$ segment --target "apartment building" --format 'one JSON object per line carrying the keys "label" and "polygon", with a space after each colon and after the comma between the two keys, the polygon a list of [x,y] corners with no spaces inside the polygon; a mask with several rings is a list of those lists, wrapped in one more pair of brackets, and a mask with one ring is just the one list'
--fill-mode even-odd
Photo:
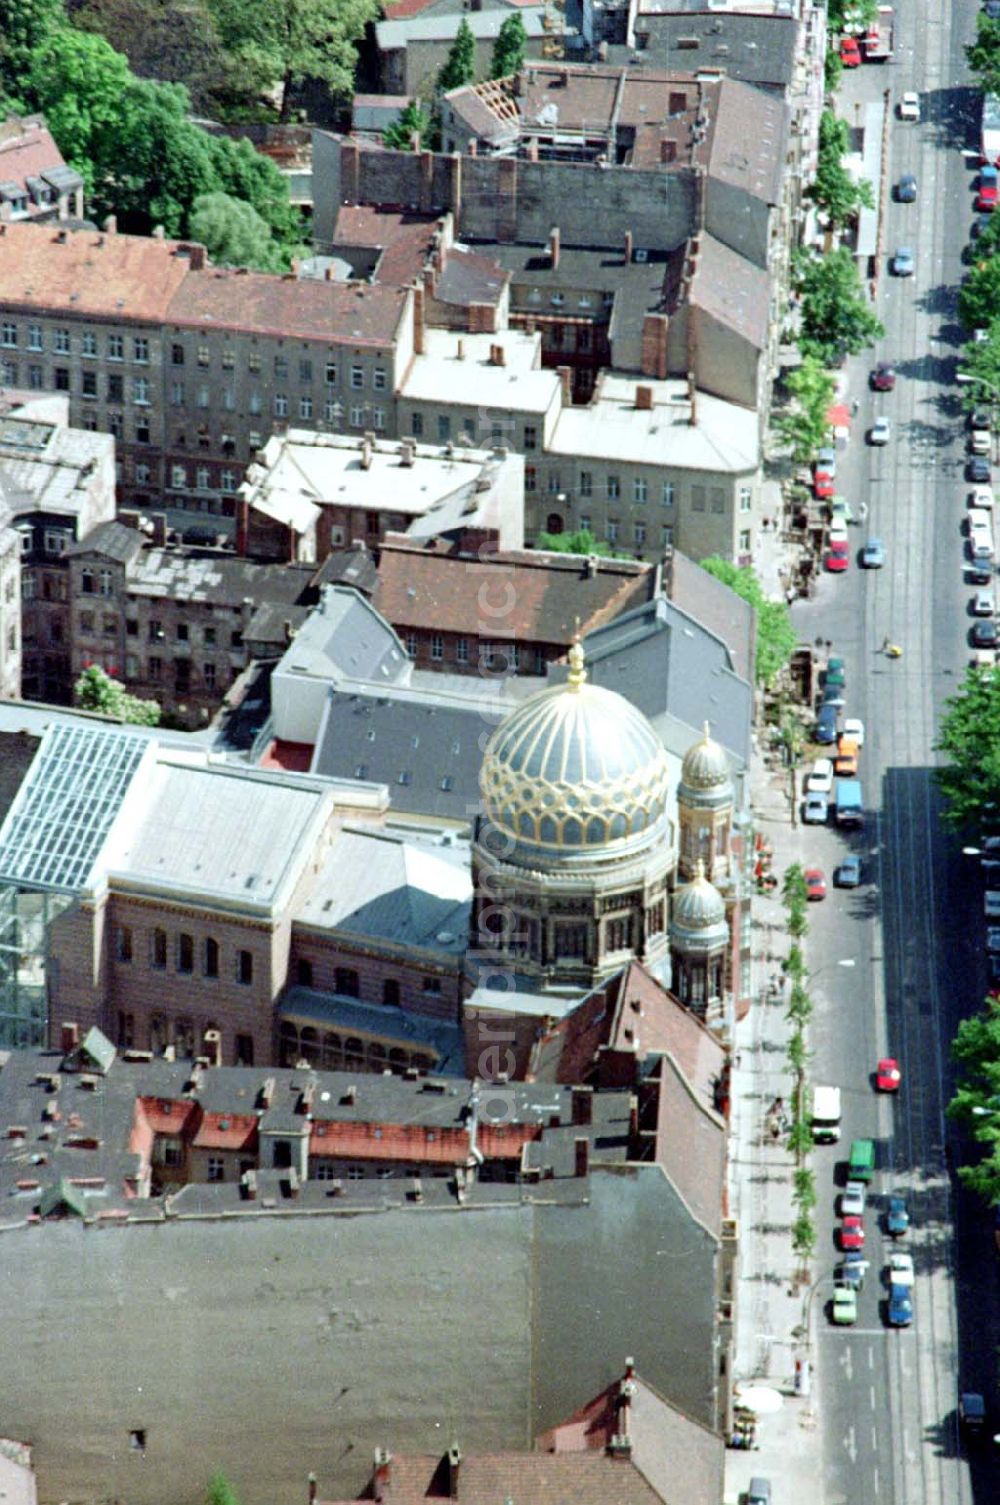
{"label": "apartment building", "polygon": [[71,423],[114,435],[118,449],[118,503],[140,511],[165,504],[169,526],[202,541],[235,535],[236,492],[247,463],[269,435],[296,421],[332,431],[393,432],[394,392],[413,355],[412,292],[402,287],[339,283],[211,268],[201,246],[118,234],[111,218],[102,232],[0,222],[0,380],[36,391],[57,391],[69,394]]}
{"label": "apartment building", "polygon": [[0,122],[0,221],[10,222],[29,219],[34,221],[82,219],[84,211],[84,184],[81,175],[66,164],[42,117],[38,115],[22,117],[12,115]]}

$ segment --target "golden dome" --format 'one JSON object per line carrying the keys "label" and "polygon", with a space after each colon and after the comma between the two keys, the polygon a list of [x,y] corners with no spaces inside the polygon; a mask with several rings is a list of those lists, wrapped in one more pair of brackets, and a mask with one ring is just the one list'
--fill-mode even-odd
{"label": "golden dome", "polygon": [[617,693],[588,683],[582,646],[577,640],[570,649],[568,681],[539,691],[515,710],[495,729],[486,747],[479,782],[489,822],[519,845],[537,849],[538,854],[613,856],[650,841],[652,832],[665,820],[669,782],[668,762],[659,738],[643,714]]}
{"label": "golden dome", "polygon": [[723,793],[730,797],[732,793],[731,776],[728,758],[722,747],[711,738],[709,723],[705,721],[702,739],[691,747],[685,755],[682,765],[680,795],[687,793],[696,797],[700,794],[719,796]]}
{"label": "golden dome", "polygon": [[695,877],[676,891],[673,902],[672,921],[680,930],[701,932],[716,929],[720,926],[726,930],[726,914],[724,901],[720,893],[706,877],[704,862],[699,858],[696,866]]}

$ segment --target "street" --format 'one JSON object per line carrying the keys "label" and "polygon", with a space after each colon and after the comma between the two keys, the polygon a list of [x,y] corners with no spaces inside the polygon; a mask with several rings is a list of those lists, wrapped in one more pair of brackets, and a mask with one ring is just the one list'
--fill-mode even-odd
{"label": "street", "polygon": [[[963,45],[974,36],[976,8],[966,0],[952,9],[918,0],[912,9],[897,8],[898,50],[894,64],[846,73],[838,111],[850,121],[855,103],[916,88],[922,97],[921,124],[891,124],[890,180],[913,172],[920,187],[916,204],[889,203],[884,249],[910,246],[917,259],[913,278],[893,278],[885,267],[876,305],[887,332],[878,349],[848,363],[847,397],[861,399],[849,446],[838,457],[837,490],[855,506],[868,502],[867,521],[851,530],[855,556],[846,576],[823,576],[814,599],[792,610],[802,641],[830,640],[847,662],[847,714],[865,719],[862,778],[869,824],[848,843],[833,827],[802,835],[828,876],[848,848],[864,856],[863,886],[854,892],[836,891],[812,911],[808,953],[815,999],[813,1080],[844,1087],[842,1141],[814,1153],[818,1198],[817,1274],[833,1270],[836,1191],[843,1187],[851,1138],[875,1138],[878,1164],[866,1219],[868,1271],[854,1329],[833,1329],[823,1311],[830,1288],[818,1292],[814,1313],[817,1404],[823,1441],[825,1501],[892,1500],[901,1505],[995,1500],[997,1462],[989,1440],[971,1470],[956,1423],[959,1392],[974,1388],[997,1402],[997,1284],[989,1214],[971,1199],[952,1195],[945,1145],[957,1142],[943,1115],[952,1082],[947,1049],[958,1020],[977,1006],[985,989],[981,887],[975,867],[939,825],[940,800],[930,777],[941,702],[957,688],[969,660],[970,588],[965,579],[961,525],[966,499],[963,393],[954,380],[962,340],[955,309],[972,211],[973,166],[961,153],[975,141],[977,97],[968,87]],[[913,1327],[891,1331],[885,1324],[886,1287],[881,1276],[891,1244],[882,1229],[887,1195],[898,1190],[907,1195],[913,1225],[901,1245],[913,1255],[916,1272]],[[905,1078],[896,1098],[873,1091],[874,1063],[884,1054],[899,1058]],[[858,571],[856,554],[867,535],[882,538],[888,556],[882,570]],[[893,362],[899,375],[894,393],[871,393],[866,377],[877,359]],[[884,414],[892,421],[892,441],[882,449],[864,442],[872,420]],[[885,639],[901,644],[904,656],[894,662],[879,651]]]}

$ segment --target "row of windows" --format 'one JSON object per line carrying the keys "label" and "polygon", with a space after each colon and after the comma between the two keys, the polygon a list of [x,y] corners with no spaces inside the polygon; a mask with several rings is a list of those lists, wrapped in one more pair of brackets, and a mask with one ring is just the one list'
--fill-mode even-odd
{"label": "row of windows", "polygon": [[[177,489],[185,489],[188,484],[188,468],[181,464],[172,464],[170,485]],[[236,473],[229,469],[224,469],[218,474],[219,486],[223,492],[231,494],[236,491],[237,479]],[[198,467],[195,472],[195,486],[199,489],[209,489],[209,473],[208,467]]]}
{"label": "row of windows", "polygon": [[[44,352],[47,348],[58,354],[71,355],[74,343],[71,329],[59,328],[48,331],[51,343],[46,346],[45,333],[41,324],[32,323],[27,326],[24,348],[31,352]],[[142,364],[149,364],[150,344],[148,337],[134,335],[128,343],[122,334],[110,334],[105,337],[104,354],[108,360],[123,361],[127,351],[132,361]],[[7,348],[20,348],[22,330],[15,321],[5,320],[0,323],[0,346]],[[97,333],[85,330],[79,334],[79,352],[83,357],[96,358],[101,354]]]}
{"label": "row of windows", "polygon": [[[352,390],[363,390],[366,385],[366,369],[362,364],[352,363],[348,371],[348,384]],[[292,364],[285,355],[274,355],[272,364],[274,380],[289,380]],[[213,363],[210,347],[207,343],[198,343],[194,349],[194,362],[200,369],[209,369]],[[298,361],[298,381],[307,385],[313,381],[315,368],[312,358],[302,356]],[[328,360],[322,364],[324,385],[335,388],[339,383],[339,366],[336,361]],[[388,390],[388,374],[385,366],[376,366],[371,373],[371,384],[374,391]],[[175,367],[186,366],[189,353],[183,344],[174,342],[171,346],[171,365]],[[222,370],[236,370],[236,353],[231,347],[223,347],[219,359]],[[263,364],[259,351],[249,351],[246,360],[246,369],[253,373],[261,373]]]}
{"label": "row of windows", "polygon": [[[205,937],[197,948],[193,935],[181,932],[174,936],[172,946],[165,929],[156,926],[149,934],[149,965],[156,970],[166,970],[172,950],[173,971],[180,975],[193,975],[197,964],[199,973],[203,978],[216,979],[221,976],[222,954],[218,941],[211,937]],[[254,955],[249,949],[237,948],[230,959],[232,974],[236,982],[245,986],[252,985],[254,972]],[[115,932],[115,951],[118,962],[131,965],[135,958],[134,934],[131,926],[119,925]]]}
{"label": "row of windows", "polygon": [[[339,995],[354,998],[361,998],[361,979],[356,969],[338,965],[334,970],[333,991]],[[385,978],[382,985],[381,1001],[384,1006],[397,1007],[401,1004],[400,985],[397,979]],[[307,958],[299,958],[296,963],[295,978],[299,986],[310,988],[314,987],[314,970],[312,961]],[[440,979],[427,975],[422,981],[422,991],[429,995],[438,995],[441,991]]]}
{"label": "row of windows", "polygon": [[[151,643],[165,643],[167,639],[166,629],[160,620],[151,618],[147,623],[147,640]],[[224,633],[227,629],[221,629],[215,625],[205,625],[202,629],[202,641],[205,646],[211,647],[217,645],[219,632]],[[189,623],[179,621],[175,626],[175,641],[187,643],[191,641]],[[244,644],[244,634],[241,628],[228,629],[229,637],[229,646],[234,649],[241,649]],[[138,618],[126,618],[126,636],[131,637],[139,637],[140,625]]]}
{"label": "row of windows", "polygon": [[[137,1036],[134,1014],[119,1010],[117,1017],[117,1044],[119,1049],[147,1048],[160,1055],[168,1046],[172,1046],[178,1057],[191,1058],[199,1054],[213,1056],[212,1036],[222,1034],[217,1025],[211,1021],[206,1022],[199,1030],[191,1019],[184,1017],[170,1018],[161,1012],[154,1012],[150,1018],[148,1045],[142,1045]],[[252,1066],[254,1062],[253,1036],[248,1033],[236,1033],[233,1044],[235,1065]]]}
{"label": "row of windows", "polygon": [[[521,666],[521,649],[515,642],[502,643],[474,640],[474,661],[482,668],[499,670],[505,672],[517,672]],[[423,644],[428,645],[431,661],[438,662],[445,660],[445,636],[436,633],[420,636],[413,632],[406,632],[404,642],[410,658],[416,658]],[[470,640],[464,636],[453,640],[454,661],[460,664],[469,664],[472,659]],[[545,657],[541,648],[534,651],[534,672],[543,674],[545,667]]]}
{"label": "row of windows", "polygon": [[[165,682],[164,661],[158,656],[152,655],[148,657],[143,668],[143,662],[137,655],[125,654],[125,676],[127,681],[132,682],[143,679],[158,683]],[[201,677],[201,688],[208,693],[212,693],[228,684],[228,668],[224,664],[221,673],[213,660],[203,660],[197,667]],[[179,694],[187,694],[193,686],[191,661],[185,658],[175,660],[169,666],[172,670],[175,690]]]}
{"label": "row of windows", "polygon": [[279,1059],[281,1065],[294,1067],[302,1059],[312,1066],[330,1070],[367,1070],[378,1074],[387,1069],[398,1075],[411,1067],[423,1071],[432,1070],[434,1063],[429,1056],[420,1052],[411,1052],[400,1047],[387,1047],[376,1041],[343,1036],[331,1031],[322,1032],[311,1026],[300,1027],[290,1021],[283,1021],[280,1030]]}

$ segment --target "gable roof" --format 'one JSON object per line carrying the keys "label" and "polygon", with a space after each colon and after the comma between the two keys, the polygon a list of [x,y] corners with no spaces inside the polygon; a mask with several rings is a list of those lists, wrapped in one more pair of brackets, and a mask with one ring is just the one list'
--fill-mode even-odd
{"label": "gable roof", "polygon": [[75,315],[105,316],[115,320],[162,321],[172,298],[191,273],[187,248],[168,240],[88,230],[72,230],[59,225],[23,222],[0,224],[0,304],[61,311],[72,308]]}
{"label": "gable roof", "polygon": [[43,1191],[39,1204],[39,1215],[44,1218],[69,1212],[80,1218],[86,1217],[86,1201],[83,1192],[67,1179],[63,1178],[50,1185]]}
{"label": "gable roof", "polygon": [[93,1070],[106,1075],[116,1058],[116,1048],[98,1027],[93,1026],[79,1044],[67,1053],[62,1066],[62,1070]]}
{"label": "gable roof", "polygon": [[68,546],[64,552],[65,557],[74,557],[94,555],[128,565],[143,551],[146,541],[142,533],[115,520],[111,520],[95,527],[82,539]]}

